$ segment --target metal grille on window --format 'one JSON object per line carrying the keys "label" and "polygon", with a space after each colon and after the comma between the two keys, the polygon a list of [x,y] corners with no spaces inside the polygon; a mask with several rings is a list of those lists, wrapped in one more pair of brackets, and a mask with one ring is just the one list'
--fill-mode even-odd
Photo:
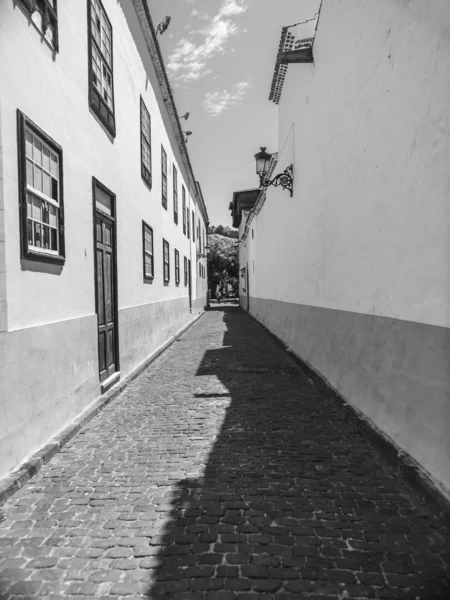
{"label": "metal grille on window", "polygon": [[27,231],[28,247],[32,249],[58,255],[59,251],[59,238],[58,234],[60,201],[59,158],[44,141],[33,132],[27,128],[25,132],[26,160],[26,190],[27,212]]}

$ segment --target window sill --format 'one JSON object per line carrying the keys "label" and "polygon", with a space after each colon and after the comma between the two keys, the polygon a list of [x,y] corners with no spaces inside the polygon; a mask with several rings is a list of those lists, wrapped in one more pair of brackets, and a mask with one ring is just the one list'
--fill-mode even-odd
{"label": "window sill", "polygon": [[151,284],[152,284],[154,280],[154,276],[145,276],[144,274],[144,283]]}
{"label": "window sill", "polygon": [[47,263],[59,264],[61,265],[65,263],[65,257],[60,255],[48,254],[44,252],[36,252],[29,250],[23,254],[22,259],[25,260],[29,260],[38,262]]}

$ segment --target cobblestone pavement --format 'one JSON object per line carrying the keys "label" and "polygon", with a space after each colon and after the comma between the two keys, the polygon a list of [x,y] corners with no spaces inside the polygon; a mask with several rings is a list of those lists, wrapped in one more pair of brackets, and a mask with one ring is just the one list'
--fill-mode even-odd
{"label": "cobblestone pavement", "polygon": [[161,598],[211,600],[293,598],[340,600],[347,598],[420,599],[450,598],[450,530],[365,438],[332,395],[311,380],[269,334],[238,307],[222,306],[209,311],[83,430],[1,509],[5,519],[0,524],[0,598],[4,599]]}

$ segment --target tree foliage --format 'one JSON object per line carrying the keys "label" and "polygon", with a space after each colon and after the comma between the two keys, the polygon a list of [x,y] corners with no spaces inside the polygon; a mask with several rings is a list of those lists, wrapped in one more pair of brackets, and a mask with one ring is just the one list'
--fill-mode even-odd
{"label": "tree foliage", "polygon": [[230,238],[238,239],[238,230],[227,226],[220,225],[216,227],[214,226],[209,226],[208,230],[208,234],[213,234],[213,233],[221,235]]}
{"label": "tree foliage", "polygon": [[235,237],[227,236],[217,232],[217,227],[214,232],[209,234],[208,238],[209,250],[208,258],[212,287],[212,293],[214,294],[217,287],[225,288],[226,284],[231,284],[235,288],[238,282],[239,265],[238,248],[238,244]]}

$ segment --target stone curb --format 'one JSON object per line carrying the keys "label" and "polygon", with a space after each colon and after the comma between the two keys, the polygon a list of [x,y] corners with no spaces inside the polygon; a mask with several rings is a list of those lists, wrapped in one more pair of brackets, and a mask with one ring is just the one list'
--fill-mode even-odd
{"label": "stone curb", "polygon": [[279,338],[249,312],[244,311],[267,332],[275,343],[291,356],[298,365],[312,380],[315,386],[327,393],[333,400],[337,401],[346,414],[347,419],[351,421],[358,432],[369,439],[372,444],[378,449],[388,464],[403,476],[416,493],[420,495],[427,504],[429,509],[440,516],[450,527],[450,499],[446,494],[414,458],[401,448],[360,411],[346,400],[338,390],[318,371],[291,349]]}
{"label": "stone curb", "polygon": [[204,310],[166,342],[132,371],[104,394],[98,397],[77,417],[61,430],[49,441],[15,470],[0,481],[0,506],[10,497],[26,484],[29,480],[37,474],[41,468],[89,422],[107,405],[114,399],[135,379],[182,335],[206,312]]}

